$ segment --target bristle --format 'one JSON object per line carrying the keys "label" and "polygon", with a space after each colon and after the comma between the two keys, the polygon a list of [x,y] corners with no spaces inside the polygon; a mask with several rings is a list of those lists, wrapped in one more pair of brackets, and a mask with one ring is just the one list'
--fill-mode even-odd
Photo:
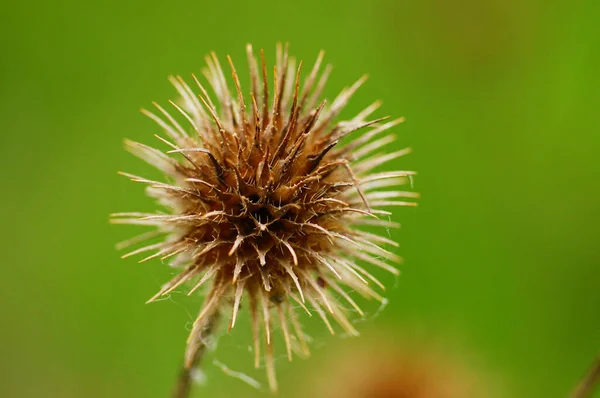
{"label": "bristle", "polygon": [[265,364],[269,386],[272,393],[277,393],[278,388],[275,371],[274,354],[273,345],[270,341],[266,345]]}
{"label": "bristle", "polygon": [[260,331],[257,307],[257,296],[250,294],[249,296],[250,308],[250,312],[252,327],[252,331],[254,350],[254,367],[257,368],[260,366],[260,342],[259,333]]}
{"label": "bristle", "polygon": [[289,361],[292,361],[291,342],[288,326],[288,323],[284,313],[282,304],[277,305],[277,309],[280,321],[280,323],[286,347],[287,356]]}
{"label": "bristle", "polygon": [[236,320],[244,288],[245,281],[241,280],[236,284],[236,288],[234,301],[231,320],[229,325],[228,330],[231,330],[235,325]]}

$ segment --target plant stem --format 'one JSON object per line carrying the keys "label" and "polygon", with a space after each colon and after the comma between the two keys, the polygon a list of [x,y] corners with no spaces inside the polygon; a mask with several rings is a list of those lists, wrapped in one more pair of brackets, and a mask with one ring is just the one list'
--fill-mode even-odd
{"label": "plant stem", "polygon": [[220,314],[218,310],[208,317],[207,322],[200,335],[198,336],[199,344],[194,354],[190,365],[182,367],[172,395],[173,398],[188,398],[190,395],[193,379],[192,372],[200,365],[207,347],[206,342],[212,337],[216,330],[220,319]]}
{"label": "plant stem", "polygon": [[600,355],[595,361],[589,371],[570,396],[570,398],[590,398],[592,395],[595,389],[600,382]]}

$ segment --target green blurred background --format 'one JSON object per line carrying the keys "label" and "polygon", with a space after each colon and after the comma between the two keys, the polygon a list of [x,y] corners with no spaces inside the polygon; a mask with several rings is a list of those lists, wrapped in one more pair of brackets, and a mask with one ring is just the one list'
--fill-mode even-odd
{"label": "green blurred background", "polygon": [[[246,71],[244,45],[249,42],[265,50],[272,61],[275,41],[290,41],[292,53],[311,64],[322,47],[334,69],[325,94],[330,98],[365,72],[371,76],[349,107],[346,117],[379,98],[385,103],[377,115],[407,116],[407,122],[395,129],[401,146],[411,145],[416,152],[398,162],[399,167],[419,170],[414,187],[423,194],[418,209],[399,209],[394,216],[404,227],[391,233],[402,245],[399,251],[406,259],[399,280],[387,276],[389,305],[379,317],[358,326],[367,333],[383,330],[401,339],[407,334],[456,352],[509,397],[565,397],[600,351],[600,208],[599,175],[600,3],[596,1],[417,1],[193,2],[113,1],[3,2],[0,8],[0,121],[0,162],[3,172],[2,287],[0,291],[0,397],[166,397],[180,364],[190,315],[197,311],[202,298],[179,295],[168,301],[143,305],[170,273],[159,261],[146,264],[120,259],[113,245],[137,230],[108,224],[109,212],[154,209],[140,187],[115,174],[118,169],[142,174],[150,168],[121,149],[124,137],[155,145],[158,128],[138,112],[155,100],[163,104],[176,94],[165,78],[170,74],[199,73],[205,53],[231,54],[241,71]],[[312,358],[278,366],[282,397],[297,397],[341,339],[324,335],[321,326],[309,321],[308,330],[315,338]],[[252,371],[245,324],[221,340],[215,359],[264,381],[263,371]],[[206,386],[195,389],[198,396],[227,397],[268,395],[228,376],[208,361]]]}

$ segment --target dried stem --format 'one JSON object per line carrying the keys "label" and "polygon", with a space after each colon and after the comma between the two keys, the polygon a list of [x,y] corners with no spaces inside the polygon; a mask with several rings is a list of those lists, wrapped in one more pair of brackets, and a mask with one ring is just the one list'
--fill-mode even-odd
{"label": "dried stem", "polygon": [[591,397],[595,389],[600,382],[600,356],[598,356],[589,371],[583,379],[572,393],[569,398],[587,398]]}
{"label": "dried stem", "polygon": [[172,397],[175,398],[188,398],[190,395],[193,379],[193,371],[198,368],[202,360],[207,347],[206,342],[209,341],[216,331],[221,316],[218,310],[211,315],[207,317],[206,326],[198,338],[200,342],[191,362],[190,366],[183,366],[173,392]]}

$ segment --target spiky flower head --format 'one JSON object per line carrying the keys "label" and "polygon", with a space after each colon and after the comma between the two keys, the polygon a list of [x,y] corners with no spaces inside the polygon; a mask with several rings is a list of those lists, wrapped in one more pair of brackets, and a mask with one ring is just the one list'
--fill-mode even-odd
{"label": "spiky flower head", "polygon": [[[205,341],[226,306],[230,312],[229,330],[234,327],[240,303],[246,298],[251,317],[256,367],[260,361],[260,329],[264,331],[265,363],[270,389],[276,390],[272,332],[274,323],[279,323],[289,359],[295,350],[308,355],[308,348],[294,309],[296,305],[308,312],[314,311],[333,334],[332,317],[348,334],[358,334],[338,300],[344,300],[362,315],[361,309],[344,289],[349,288],[368,298],[384,300],[371,285],[384,286],[356,261],[398,273],[389,262],[396,263],[400,258],[381,246],[398,245],[388,238],[364,231],[360,226],[395,227],[382,207],[415,205],[416,194],[392,189],[406,182],[412,171],[372,172],[376,167],[408,153],[409,148],[388,154],[383,148],[396,138],[383,133],[404,120],[366,119],[381,105],[377,101],[349,120],[335,120],[365,78],[344,89],[330,105],[319,100],[331,69],[328,65],[321,74],[322,52],[302,85],[301,80],[302,62],[297,66],[286,50],[277,45],[273,82],[270,86],[263,50],[259,66],[251,47],[247,47],[251,87],[249,96],[245,98],[233,61],[228,57],[234,89],[232,93],[222,67],[214,53],[206,59],[207,67],[203,72],[215,95],[212,99],[199,79],[193,76],[195,90],[180,77],[170,78],[180,96],[179,101],[170,101],[171,113],[155,103],[158,113],[142,111],[161,126],[166,136],[156,136],[168,150],[162,151],[136,142],[126,141],[126,149],[166,174],[166,183],[123,173],[133,181],[147,184],[147,194],[167,209],[166,213],[119,213],[113,215],[113,222],[154,226],[156,230],[123,243],[124,247],[164,235],[164,240],[141,247],[123,256],[154,252],[142,261],[154,258],[171,259],[171,265],[182,271],[163,286],[149,302],[166,295],[185,283],[191,283],[190,294],[203,285],[210,286],[187,342],[185,367],[192,368],[204,349]],[[360,136],[357,130],[367,130]]]}

